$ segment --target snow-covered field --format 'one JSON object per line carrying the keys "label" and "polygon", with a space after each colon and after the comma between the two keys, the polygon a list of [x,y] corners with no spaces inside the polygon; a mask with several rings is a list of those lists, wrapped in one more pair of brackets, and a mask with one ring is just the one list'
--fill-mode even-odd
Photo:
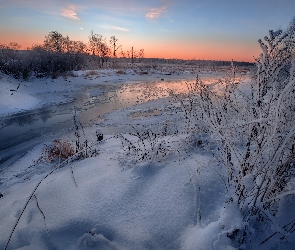
{"label": "snow-covered field", "polygon": [[[95,149],[95,154],[91,157],[70,161],[63,164],[59,159],[49,163],[40,159],[44,145],[37,146],[14,164],[0,173],[0,249],[124,249],[128,250],[161,249],[205,250],[216,249],[238,249],[237,244],[233,241],[236,231],[243,228],[241,214],[236,202],[232,197],[225,183],[227,172],[211,155],[203,150],[195,150],[202,145],[195,145],[191,134],[186,132],[183,114],[175,98],[161,98],[105,114],[100,123],[84,129],[88,145],[93,145],[89,150]],[[112,71],[103,71],[95,75],[85,77],[86,72],[75,72],[76,77],[59,78],[54,80],[42,79],[22,82],[17,89],[19,82],[5,76],[0,79],[0,112],[2,116],[54,103],[70,101],[71,97],[70,93],[90,84],[114,84],[128,82],[155,81],[178,79],[194,80],[196,75],[187,73],[186,75],[140,75],[129,73],[122,75]],[[265,238],[254,238],[252,244],[247,249],[294,249],[295,237],[291,235],[286,242],[275,241],[271,246],[261,243]],[[73,133],[64,135],[63,140],[74,141],[78,138]],[[103,133],[104,139],[98,142],[95,137],[97,129]],[[294,199],[288,199],[283,207],[294,206]],[[272,235],[273,231],[264,233],[266,238]],[[213,83],[212,87],[216,90],[221,86]],[[294,216],[289,208],[287,218]],[[200,74],[202,79],[213,75]],[[216,79],[222,76],[221,72],[216,74]],[[113,129],[124,126],[125,130]],[[242,85],[247,88],[248,80]]]}

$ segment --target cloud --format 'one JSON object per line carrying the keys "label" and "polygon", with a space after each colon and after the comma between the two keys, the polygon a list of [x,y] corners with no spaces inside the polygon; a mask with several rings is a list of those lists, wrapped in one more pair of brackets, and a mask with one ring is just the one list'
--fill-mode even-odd
{"label": "cloud", "polygon": [[145,14],[146,18],[150,19],[154,19],[159,17],[167,10],[167,6],[163,6],[159,7],[151,8],[149,12],[147,14],[146,12],[146,16]]}
{"label": "cloud", "polygon": [[115,30],[128,32],[129,30],[125,28],[117,26],[112,26],[114,25],[108,26],[109,25],[100,26],[102,27],[102,28]]}
{"label": "cloud", "polygon": [[70,5],[65,6],[67,7],[61,8],[61,10],[60,14],[65,17],[68,18],[75,20],[80,20],[80,19],[77,15],[76,11],[77,7],[73,5],[69,4]]}

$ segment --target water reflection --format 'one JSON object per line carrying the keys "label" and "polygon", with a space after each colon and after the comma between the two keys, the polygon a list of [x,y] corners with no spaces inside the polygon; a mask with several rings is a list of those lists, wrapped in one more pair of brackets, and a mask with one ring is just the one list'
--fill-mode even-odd
{"label": "water reflection", "polygon": [[[118,99],[121,103],[132,102],[140,103],[155,99],[164,98],[168,97],[172,91],[174,94],[187,93],[190,91],[187,85],[194,82],[194,80],[187,81],[183,80],[179,80],[181,81],[161,82],[141,83],[133,85],[126,85],[121,88],[117,93]],[[212,78],[206,78],[201,80],[206,84],[217,82],[218,79],[210,77]]]}

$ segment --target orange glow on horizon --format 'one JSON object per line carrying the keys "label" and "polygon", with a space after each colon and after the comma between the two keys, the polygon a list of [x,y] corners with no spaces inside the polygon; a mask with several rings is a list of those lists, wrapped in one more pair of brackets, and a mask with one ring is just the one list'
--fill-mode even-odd
{"label": "orange glow on horizon", "polygon": [[259,51],[253,55],[246,52],[243,54],[236,54],[236,55],[228,53],[228,51],[224,51],[214,52],[209,53],[201,51],[196,51],[196,53],[192,54],[188,51],[182,51],[170,53],[168,52],[164,53],[150,52],[145,50],[145,57],[148,58],[162,58],[169,59],[176,58],[174,59],[193,60],[191,59],[198,60],[209,60],[232,61],[230,60],[239,61],[250,62],[254,62],[254,58],[255,58],[259,55]]}
{"label": "orange glow on horizon", "polygon": [[[232,59],[235,61],[241,61],[254,62],[254,57],[257,57],[260,53],[260,49],[258,45],[238,44],[225,44],[201,43],[197,44],[178,41],[167,43],[163,42],[154,44],[150,40],[148,44],[145,40],[142,42],[138,41],[133,46],[135,51],[139,51],[140,49],[144,49],[144,58],[164,58],[169,59],[174,58],[188,60],[194,59],[207,60],[218,60],[231,61]],[[21,45],[21,49],[31,48],[33,44],[42,44],[46,35],[41,35],[38,33],[27,33],[19,31],[19,32],[12,31],[10,32],[5,32],[1,38],[0,43],[8,45],[11,42],[15,42]],[[122,45],[123,50],[126,51],[131,49],[132,45]],[[85,43],[88,43],[84,39],[79,39]]]}
{"label": "orange glow on horizon", "polygon": [[173,58],[189,60],[193,59],[208,60],[219,60],[230,61],[232,60],[237,61],[254,62],[254,58],[258,57],[261,52],[260,47],[254,43],[255,44],[218,44],[208,43],[210,44],[203,43],[195,44],[193,43],[187,44],[180,42],[176,43],[171,44],[162,44],[154,46],[155,45],[146,44],[141,47],[145,49],[145,57],[150,58]]}
{"label": "orange glow on horizon", "polygon": [[11,42],[15,42],[21,45],[21,49],[24,50],[28,48],[31,48],[33,44],[42,44],[44,40],[45,35],[43,36],[39,34],[18,31],[18,32],[13,31],[9,32],[8,30],[8,32],[4,32],[0,39],[0,43],[8,45]]}

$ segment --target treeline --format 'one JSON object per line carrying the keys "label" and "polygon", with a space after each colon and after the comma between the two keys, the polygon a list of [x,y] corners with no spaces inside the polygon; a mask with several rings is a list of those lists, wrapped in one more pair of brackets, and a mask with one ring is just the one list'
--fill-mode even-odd
{"label": "treeline", "polygon": [[[232,62],[228,61],[202,60],[185,60],[175,59],[153,58],[144,58],[144,49],[136,50],[132,47],[128,50],[123,50],[117,37],[113,36],[108,40],[100,34],[95,34],[92,30],[86,43],[79,41],[71,40],[68,36],[64,36],[56,31],[51,31],[45,38],[42,44],[35,44],[25,50],[20,50],[21,46],[13,41],[7,45],[0,43],[0,71],[6,74],[11,75],[17,79],[27,79],[31,76],[40,77],[50,77],[55,78],[64,73],[75,70],[96,69],[106,67],[115,67],[124,64],[124,67],[133,67],[133,63],[138,62],[144,63],[155,67],[160,64],[169,64],[188,65],[200,67],[208,67],[230,66]],[[237,66],[251,66],[254,64],[247,62],[233,62]]]}
{"label": "treeline", "polygon": [[[229,67],[233,64],[232,63],[236,66],[241,67],[250,67],[255,65],[255,63],[248,62],[242,61],[234,61],[214,60],[208,60],[192,59],[188,60],[182,59],[177,59],[171,58],[173,59],[159,58],[144,58],[139,61],[146,63],[168,64],[187,65],[188,65],[200,67],[220,67],[224,66]],[[118,61],[122,60],[123,62],[125,58],[119,58]]]}
{"label": "treeline", "polygon": [[63,73],[74,70],[79,70],[101,68],[113,58],[117,58],[119,48],[121,57],[130,59],[131,64],[135,61],[135,58],[144,58],[144,50],[135,51],[133,47],[128,51],[123,51],[122,46],[118,44],[118,40],[114,35],[108,40],[99,34],[96,34],[92,31],[88,38],[88,42],[84,43],[80,41],[71,40],[68,36],[64,36],[56,31],[51,31],[45,38],[43,44],[35,44],[25,50],[20,50],[21,46],[14,42],[9,43],[8,45],[0,43],[0,71],[6,74],[11,75],[17,79],[27,79],[32,75],[39,77],[50,77],[55,78]]}

